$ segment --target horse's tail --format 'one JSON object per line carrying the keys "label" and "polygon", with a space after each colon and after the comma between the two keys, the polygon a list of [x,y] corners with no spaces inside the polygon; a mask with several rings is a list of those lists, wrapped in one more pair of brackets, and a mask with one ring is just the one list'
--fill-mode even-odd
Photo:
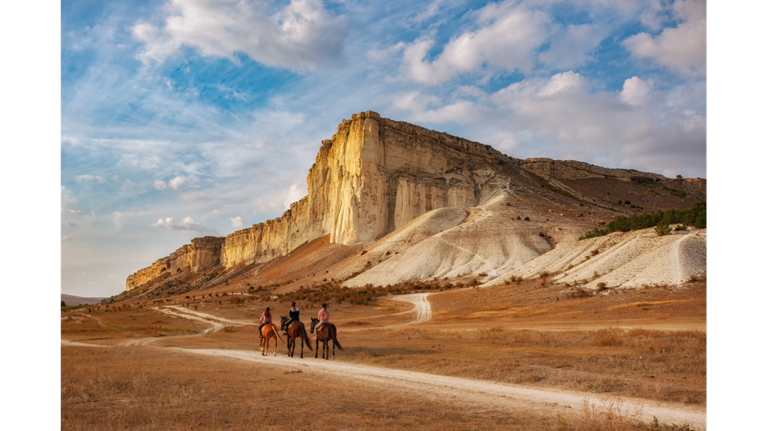
{"label": "horse's tail", "polygon": [[313,350],[305,328],[303,325],[300,325],[301,335],[305,343],[311,352]]}
{"label": "horse's tail", "polygon": [[342,351],[344,350],[337,340],[336,335],[336,329],[335,325],[331,325],[332,333],[331,332],[332,337],[331,337],[335,347]]}
{"label": "horse's tail", "polygon": [[283,342],[283,340],[280,336],[279,332],[276,325],[272,324],[271,323],[271,327],[273,331],[276,338],[281,342]]}

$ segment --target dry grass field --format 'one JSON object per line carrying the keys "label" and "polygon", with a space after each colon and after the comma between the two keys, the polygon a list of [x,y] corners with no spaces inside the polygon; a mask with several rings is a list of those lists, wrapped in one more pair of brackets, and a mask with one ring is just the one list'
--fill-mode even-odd
{"label": "dry grass field", "polygon": [[[255,297],[219,296],[74,310],[62,313],[62,339],[112,347],[62,346],[62,429],[315,429],[322,426],[337,429],[517,429],[540,430],[623,429],[663,429],[647,423],[642,426],[626,407],[620,415],[615,407],[577,406],[567,413],[543,406],[512,411],[462,405],[459,401],[416,395],[390,388],[355,385],[332,376],[218,358],[203,358],[168,349],[174,347],[190,349],[259,350],[255,322],[265,306],[273,307],[275,318],[290,304],[260,301]],[[411,304],[379,298],[366,305],[330,304],[332,320],[338,324],[343,352],[336,351],[336,361],[518,385],[706,408],[706,280],[679,288],[655,287],[619,293],[586,294],[542,280],[532,280],[493,288],[445,291],[431,295],[432,319],[420,324],[388,328],[384,326],[405,323],[415,318]],[[211,324],[163,314],[157,308],[174,305],[234,322],[213,333],[203,333]],[[317,312],[310,303],[299,303],[305,323]],[[127,342],[144,339],[152,342],[146,346],[125,346]],[[315,361],[314,353],[305,349],[305,358],[295,361]],[[322,417],[310,418],[315,408],[325,412]],[[278,346],[278,355],[285,356],[285,342]]]}

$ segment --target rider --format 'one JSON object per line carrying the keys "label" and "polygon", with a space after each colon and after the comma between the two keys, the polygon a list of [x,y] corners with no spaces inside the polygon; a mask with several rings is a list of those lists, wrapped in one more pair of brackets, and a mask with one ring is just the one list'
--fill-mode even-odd
{"label": "rider", "polygon": [[[292,308],[289,309],[289,318],[286,322],[282,329],[284,330],[282,331],[287,331],[288,328],[291,323],[295,321],[299,321],[299,308],[297,307],[295,302],[292,302]],[[284,335],[286,335],[285,332]]]}
{"label": "rider", "polygon": [[268,306],[264,312],[263,312],[261,317],[260,320],[261,323],[258,329],[259,334],[259,338],[263,338],[261,330],[263,326],[269,323],[271,323],[272,319],[272,318],[269,307]]}
{"label": "rider", "polygon": [[[322,304],[322,309],[320,310],[318,314],[318,318],[319,322],[315,325],[314,329],[315,333],[316,334],[317,334],[317,328],[321,326],[324,322],[325,323],[329,321],[329,313],[327,310],[327,304]],[[318,339],[317,338],[315,334],[314,339]]]}

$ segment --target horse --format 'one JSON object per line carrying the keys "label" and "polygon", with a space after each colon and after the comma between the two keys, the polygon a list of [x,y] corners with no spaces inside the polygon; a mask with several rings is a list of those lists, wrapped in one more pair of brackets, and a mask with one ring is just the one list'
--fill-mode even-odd
{"label": "horse", "polygon": [[[335,348],[338,347],[342,352],[343,349],[336,339],[336,325],[326,322],[322,327],[318,329],[316,336],[316,352],[315,359],[317,356],[319,347],[318,346],[320,341],[324,342],[323,349],[323,358],[328,360],[330,355],[330,348],[328,345],[328,341],[332,341],[333,347],[333,356],[335,360]],[[316,318],[311,318],[312,326],[310,332],[314,333],[316,324],[321,321]]]}
{"label": "horse", "polygon": [[278,329],[273,323],[268,323],[262,327],[261,332],[262,337],[260,340],[260,347],[262,354],[262,356],[266,356],[268,353],[269,345],[269,341],[274,335],[275,341],[275,352],[273,356],[276,356],[277,350],[277,344],[278,340],[283,341],[279,334]]}
{"label": "horse", "polygon": [[[312,349],[311,344],[306,332],[304,322],[297,321],[293,321],[285,330],[288,337],[287,340],[288,356],[293,358],[296,345],[296,338],[301,339],[301,352],[300,357],[303,358],[303,350],[305,343],[311,352]],[[289,318],[281,316],[281,327],[284,327]]]}

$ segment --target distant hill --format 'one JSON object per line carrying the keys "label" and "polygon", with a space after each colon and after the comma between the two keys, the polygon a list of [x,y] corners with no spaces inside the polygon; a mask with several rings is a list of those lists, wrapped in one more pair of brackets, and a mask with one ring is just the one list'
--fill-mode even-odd
{"label": "distant hill", "polygon": [[74,305],[91,304],[95,304],[106,298],[102,297],[82,297],[71,295],[61,293],[61,300],[65,302],[67,306]]}

